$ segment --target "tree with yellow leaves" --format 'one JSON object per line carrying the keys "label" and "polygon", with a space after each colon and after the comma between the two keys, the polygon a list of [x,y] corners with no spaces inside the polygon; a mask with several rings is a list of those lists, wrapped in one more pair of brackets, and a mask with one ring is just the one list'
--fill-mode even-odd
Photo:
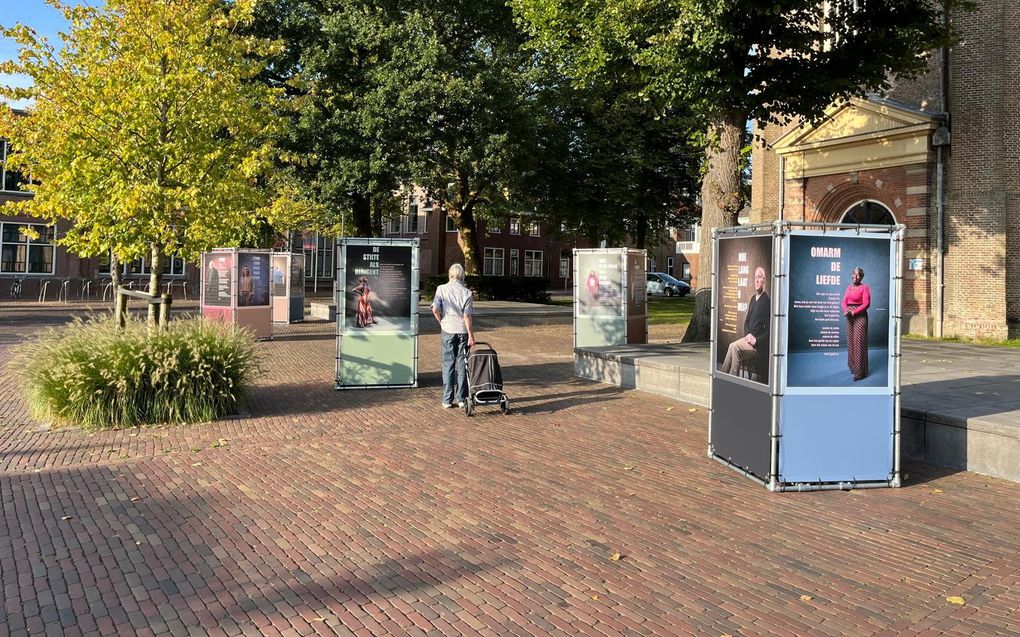
{"label": "tree with yellow leaves", "polygon": [[[300,225],[316,211],[284,196],[273,177],[274,139],[282,122],[272,113],[280,96],[262,83],[251,81],[261,70],[273,43],[241,34],[242,27],[250,21],[255,0],[106,0],[104,7],[68,6],[57,0],[47,0],[63,13],[71,28],[61,35],[60,49],[24,25],[0,28],[0,33],[20,45],[18,59],[0,65],[0,73],[25,74],[33,83],[27,88],[0,85],[0,97],[30,101],[26,116],[15,116],[11,109],[0,105],[0,136],[8,139],[16,150],[14,164],[33,176],[35,197],[16,204],[22,211],[52,223],[64,219],[72,221],[69,231],[57,241],[82,257],[109,253],[117,260],[150,259],[149,294],[159,294],[163,259],[173,256],[192,258],[213,246],[241,244],[268,221],[279,229]],[[157,322],[154,306],[150,306],[149,323]]]}

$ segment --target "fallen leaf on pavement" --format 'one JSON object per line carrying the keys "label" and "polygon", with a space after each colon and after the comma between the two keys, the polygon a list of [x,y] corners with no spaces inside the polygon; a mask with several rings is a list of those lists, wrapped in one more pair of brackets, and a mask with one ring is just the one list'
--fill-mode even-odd
{"label": "fallen leaf on pavement", "polygon": [[805,602],[810,601],[814,598],[811,595],[803,594],[800,596],[800,600]]}
{"label": "fallen leaf on pavement", "polygon": [[71,520],[72,518],[72,516],[63,516],[61,519],[65,521],[67,520]]}
{"label": "fallen leaf on pavement", "polygon": [[622,558],[621,554],[617,552],[610,556],[610,560],[613,561],[618,561]]}
{"label": "fallen leaf on pavement", "polygon": [[688,411],[692,413],[695,412],[699,411],[698,410],[697,408],[689,408]]}
{"label": "fallen leaf on pavement", "polygon": [[957,596],[951,596],[946,598],[946,601],[952,604],[960,605],[962,606],[966,604],[965,599],[961,597]]}

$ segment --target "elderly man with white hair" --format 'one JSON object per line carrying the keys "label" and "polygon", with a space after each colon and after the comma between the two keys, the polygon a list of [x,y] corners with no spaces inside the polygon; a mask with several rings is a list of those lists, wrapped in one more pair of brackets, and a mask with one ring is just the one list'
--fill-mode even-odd
{"label": "elderly man with white hair", "polygon": [[441,327],[442,371],[444,390],[442,406],[447,409],[453,407],[455,401],[458,406],[463,406],[468,394],[466,374],[466,349],[476,344],[472,327],[473,301],[472,292],[464,285],[465,273],[463,266],[459,264],[453,264],[449,269],[449,282],[437,287],[432,306],[432,312]]}

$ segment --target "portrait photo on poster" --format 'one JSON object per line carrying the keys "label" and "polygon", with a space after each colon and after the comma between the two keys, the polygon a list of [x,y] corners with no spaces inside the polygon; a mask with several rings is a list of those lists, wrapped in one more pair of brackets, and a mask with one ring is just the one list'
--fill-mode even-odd
{"label": "portrait photo on poster", "polygon": [[238,273],[237,302],[238,307],[265,306],[270,304],[270,280],[271,276],[269,255],[265,254],[238,252]]}
{"label": "portrait photo on poster", "polygon": [[716,320],[716,371],[764,385],[770,384],[770,370],[772,303],[770,286],[772,279],[772,236],[756,236],[724,237],[718,240],[717,281],[718,306]]}
{"label": "portrait photo on poster", "polygon": [[579,252],[576,257],[578,273],[578,315],[586,316],[622,317],[624,299],[622,298],[623,280],[622,255],[618,252],[595,252],[591,253]]}
{"label": "portrait photo on poster", "polygon": [[222,307],[228,307],[232,305],[231,292],[231,285],[233,258],[232,253],[206,253],[203,257],[203,289],[204,305]]}
{"label": "portrait photo on poster", "polygon": [[412,245],[367,245],[347,244],[346,249],[344,327],[351,330],[392,331],[409,331],[411,327],[412,297]]}
{"label": "portrait photo on poster", "polygon": [[892,242],[888,236],[864,236],[850,233],[839,235],[792,234],[789,239],[789,283],[787,387],[886,387],[889,383],[889,334],[891,294],[890,269]]}
{"label": "portrait photo on poster", "polygon": [[271,258],[272,262],[271,293],[273,297],[285,297],[287,294],[287,264],[288,256],[284,255],[274,254]]}

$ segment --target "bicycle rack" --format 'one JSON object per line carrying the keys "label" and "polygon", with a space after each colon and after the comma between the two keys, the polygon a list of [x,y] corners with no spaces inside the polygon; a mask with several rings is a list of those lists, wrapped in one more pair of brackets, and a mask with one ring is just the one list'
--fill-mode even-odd
{"label": "bicycle rack", "polygon": [[40,290],[38,300],[38,302],[42,302],[46,300],[46,298],[48,291],[48,286],[50,282],[49,279],[41,282],[40,286]]}
{"label": "bicycle rack", "polygon": [[107,294],[112,292],[113,284],[112,280],[104,286],[102,294],[102,300],[104,303],[107,299]]}
{"label": "bicycle rack", "polygon": [[188,300],[188,296],[187,292],[188,280],[184,280],[180,282],[181,284],[183,300]]}
{"label": "bicycle rack", "polygon": [[61,282],[60,288],[58,291],[57,301],[59,302],[68,303],[68,295],[70,279],[63,279]]}
{"label": "bicycle rack", "polygon": [[79,297],[79,301],[85,300],[89,298],[91,294],[91,285],[93,281],[89,280],[84,281],[80,291]]}

